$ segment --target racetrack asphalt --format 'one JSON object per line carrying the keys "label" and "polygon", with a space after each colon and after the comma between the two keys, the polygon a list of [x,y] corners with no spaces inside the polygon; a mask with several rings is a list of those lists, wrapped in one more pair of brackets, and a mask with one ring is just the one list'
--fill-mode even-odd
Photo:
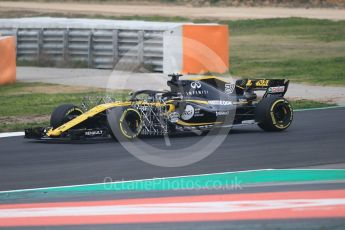
{"label": "racetrack asphalt", "polygon": [[[297,168],[312,166],[319,166],[345,163],[345,156],[344,152],[345,146],[345,108],[336,108],[334,109],[296,112],[294,123],[287,131],[279,133],[264,132],[255,126],[250,126],[234,128],[223,143],[218,147],[214,153],[197,163],[187,166],[175,168],[169,168],[150,165],[139,160],[126,151],[120,144],[111,140],[100,143],[66,144],[39,143],[19,137],[0,138],[0,190],[6,190],[53,186],[57,186],[103,182],[104,178],[110,177],[114,180],[126,180],[211,173],[271,168]],[[173,146],[185,146],[195,142],[203,137],[195,136],[182,136],[171,138]],[[144,141],[156,146],[164,145],[164,140],[160,138],[150,138]]]}

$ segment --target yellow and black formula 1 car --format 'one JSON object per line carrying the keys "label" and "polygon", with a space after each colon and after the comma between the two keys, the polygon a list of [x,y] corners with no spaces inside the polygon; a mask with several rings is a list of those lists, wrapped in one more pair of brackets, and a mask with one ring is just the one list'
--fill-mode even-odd
{"label": "yellow and black formula 1 car", "polygon": [[[100,104],[86,111],[72,104],[64,104],[59,106],[53,111],[50,121],[50,127],[25,129],[25,138],[42,139],[82,139],[112,136],[116,138],[133,139],[139,136],[156,135],[166,135],[174,133],[195,131],[206,132],[214,128],[230,127],[242,124],[256,124],[265,131],[282,131],[289,127],[293,119],[293,109],[284,96],[287,90],[289,82],[282,79],[275,79],[237,80],[235,84],[229,83],[217,77],[212,76],[195,78],[187,80],[181,80],[179,74],[171,74],[171,79],[167,83],[171,90],[165,91],[142,90],[133,93],[128,101],[116,101]],[[265,92],[259,100],[256,94],[260,90]]]}

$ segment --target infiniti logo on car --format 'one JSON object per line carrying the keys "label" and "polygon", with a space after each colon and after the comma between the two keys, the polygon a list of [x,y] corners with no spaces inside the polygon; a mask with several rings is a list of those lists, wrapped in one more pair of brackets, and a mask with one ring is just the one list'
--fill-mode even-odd
{"label": "infiniti logo on car", "polygon": [[201,83],[198,81],[194,81],[192,82],[191,83],[191,88],[195,89],[198,88],[198,89],[201,88]]}

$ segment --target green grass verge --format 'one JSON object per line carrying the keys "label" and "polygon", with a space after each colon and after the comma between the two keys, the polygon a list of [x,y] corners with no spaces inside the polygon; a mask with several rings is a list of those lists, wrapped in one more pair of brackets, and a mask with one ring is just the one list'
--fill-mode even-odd
{"label": "green grass verge", "polygon": [[[47,126],[49,123],[49,116],[55,107],[61,104],[69,103],[77,105],[80,105],[84,97],[91,97],[95,98],[103,96],[109,96],[121,100],[127,97],[128,91],[108,92],[97,89],[93,90],[89,88],[81,89],[77,87],[70,87],[52,84],[40,83],[27,83],[17,82],[16,84],[1,86],[0,91],[1,110],[0,111],[0,132],[17,131],[23,130],[24,128],[38,126]],[[60,88],[65,91],[60,93],[54,91],[59,91]]]}
{"label": "green grass verge", "polygon": [[47,119],[46,121],[36,122],[18,123],[13,123],[9,124],[3,123],[0,124],[0,133],[3,132],[9,132],[20,131],[24,131],[24,129],[32,127],[48,127],[49,125],[49,120]]}
{"label": "green grass verge", "polygon": [[292,100],[294,101],[290,101],[294,109],[301,109],[318,108],[322,108],[331,106],[335,106],[338,104],[330,103],[321,102],[309,100]]}
{"label": "green grass verge", "polygon": [[52,111],[53,108],[60,104],[69,103],[76,104],[80,104],[80,103],[84,96],[89,95],[93,96],[98,94],[91,92],[87,92],[83,93],[74,93],[52,94],[37,93],[21,95],[0,96],[0,100],[2,101],[2,109],[0,112],[0,116],[13,116],[43,114],[47,114]]}
{"label": "green grass verge", "polygon": [[[0,99],[1,103],[0,118],[0,132],[19,131],[29,127],[40,126],[49,126],[49,116],[54,108],[61,104],[68,103],[79,105],[85,96],[95,97],[108,95],[115,98],[122,99],[126,98],[129,92],[118,92],[108,93],[101,91],[90,91],[90,89],[85,89],[85,91],[78,89],[78,92],[73,92],[74,88],[67,89],[65,93],[44,93],[56,89],[59,85],[40,83],[23,83],[19,82],[15,84],[3,86],[0,87]],[[294,109],[313,108],[325,107],[335,105],[327,103],[305,100],[291,101]]]}
{"label": "green grass verge", "polygon": [[231,69],[230,73],[235,76],[245,77],[266,78],[286,78],[296,82],[306,82],[321,85],[332,85],[345,86],[345,21],[336,21],[295,18],[289,19],[274,19],[254,20],[224,21],[223,23],[228,24],[231,32],[230,39],[230,61]]}
{"label": "green grass verge", "polygon": [[87,95],[96,96],[100,94],[99,92],[80,92],[76,93],[70,92],[48,94],[43,91],[49,92],[50,89],[55,87],[55,84],[35,83],[15,83],[17,84],[2,86],[0,88],[0,100],[2,104],[0,112],[0,116],[21,116],[38,115],[42,115],[49,114],[53,108],[60,104],[67,103],[73,103],[80,104],[83,97]]}
{"label": "green grass verge", "polygon": [[334,21],[322,19],[292,18],[276,18],[272,19],[250,19],[246,20],[224,21],[219,21],[219,23],[226,24],[231,28],[232,35],[237,36],[259,34],[263,35],[278,36],[293,36],[297,38],[306,39],[313,39],[327,42],[340,41],[345,41],[345,21]]}

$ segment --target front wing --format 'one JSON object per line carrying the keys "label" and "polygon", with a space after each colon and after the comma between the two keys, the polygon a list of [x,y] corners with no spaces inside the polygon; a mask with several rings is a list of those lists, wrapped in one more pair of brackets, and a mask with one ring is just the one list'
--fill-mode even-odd
{"label": "front wing", "polygon": [[74,140],[81,140],[99,138],[109,138],[110,133],[108,129],[101,129],[97,128],[93,129],[71,129],[61,134],[60,136],[56,137],[51,137],[47,135],[48,130],[46,129],[48,128],[40,127],[37,127],[33,128],[25,129],[25,138],[31,139],[42,140],[53,140],[57,139]]}

